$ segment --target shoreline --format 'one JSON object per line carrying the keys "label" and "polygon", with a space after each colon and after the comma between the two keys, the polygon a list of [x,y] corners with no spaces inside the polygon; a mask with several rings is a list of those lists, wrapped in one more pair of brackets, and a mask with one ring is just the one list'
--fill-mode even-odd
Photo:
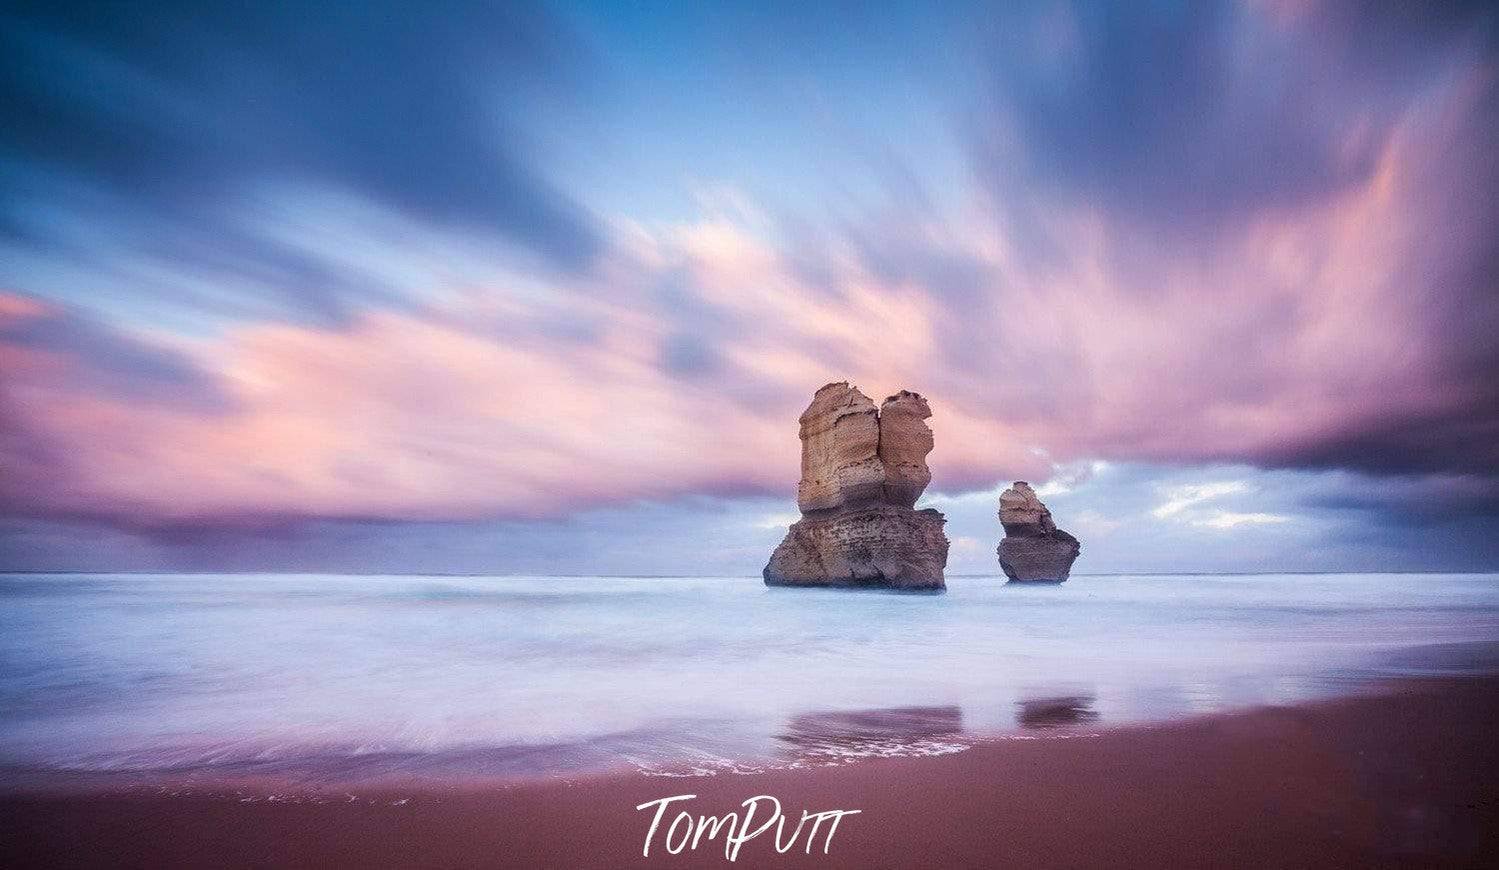
{"label": "shoreline", "polygon": [[[1088,739],[1064,739],[1065,727],[1037,739],[990,739],[957,753],[703,777],[610,773],[523,781],[390,782],[359,787],[352,800],[336,787],[295,789],[263,798],[245,785],[198,783],[175,795],[152,793],[148,787],[10,789],[0,793],[0,860],[10,866],[439,866],[456,867],[727,866],[721,837],[675,855],[665,852],[662,835],[680,807],[698,815],[726,815],[757,794],[775,796],[789,817],[787,835],[803,811],[859,810],[841,819],[833,839],[804,854],[805,836],[784,854],[776,852],[771,832],[743,843],[736,864],[747,866],[1060,867],[1089,866],[1458,866],[1499,861],[1499,697],[1499,675],[1388,680],[1370,694],[1190,717],[1157,724],[1087,727]],[[646,859],[641,854],[651,817],[638,805],[688,793],[696,798],[671,805]]]}
{"label": "shoreline", "polygon": [[[0,766],[0,800],[31,797],[154,796],[267,800],[312,804],[336,802],[357,791],[357,800],[384,800],[423,795],[492,791],[562,782],[573,785],[635,777],[688,782],[719,776],[754,777],[963,753],[1013,742],[1095,739],[1119,733],[1173,728],[1271,710],[1309,708],[1376,698],[1405,690],[1408,685],[1493,679],[1499,693],[1499,645],[1467,642],[1413,647],[1411,661],[1431,669],[1348,677],[1341,688],[1282,702],[1262,702],[1198,711],[1167,713],[1104,721],[1091,707],[1093,696],[1043,696],[1017,702],[1016,722],[997,730],[969,730],[960,707],[949,705],[815,711],[784,717],[778,731],[764,738],[778,744],[783,752],[697,760],[693,752],[651,763],[617,758],[609,764],[568,768],[454,773],[460,758],[472,765],[487,752],[534,751],[535,743],[436,751],[392,750],[351,756],[343,752],[270,761],[187,764],[181,767],[98,769],[76,767]],[[348,769],[350,758],[383,761],[392,756],[415,759],[399,773],[360,772]],[[1431,651],[1456,650],[1464,659],[1455,668],[1444,666]],[[846,741],[854,751],[799,752],[802,742],[838,748]],[[837,734],[819,730],[818,724],[858,720]],[[930,739],[949,745],[934,751],[920,745]],[[898,745],[885,751],[879,744],[888,740]],[[811,734],[799,730],[801,723],[811,723]],[[1488,656],[1481,662],[1475,658],[1475,649]],[[273,769],[244,770],[245,764]]]}

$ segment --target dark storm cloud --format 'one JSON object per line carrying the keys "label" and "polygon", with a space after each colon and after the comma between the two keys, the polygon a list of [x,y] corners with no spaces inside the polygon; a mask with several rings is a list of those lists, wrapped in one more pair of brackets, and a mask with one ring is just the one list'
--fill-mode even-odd
{"label": "dark storm cloud", "polygon": [[1304,501],[1312,509],[1355,512],[1372,519],[1375,526],[1382,528],[1432,525],[1469,518],[1492,522],[1499,519],[1499,480],[1467,475],[1348,476],[1334,479]]}
{"label": "dark storm cloud", "polygon": [[[1419,473],[1499,473],[1499,392],[1490,385],[1481,400],[1447,409],[1443,412],[1368,423],[1329,436],[1312,443],[1289,445],[1283,450],[1269,451],[1262,459],[1267,465],[1309,469],[1339,467],[1386,474]],[[1489,377],[1499,381],[1499,363],[1489,372]]]}
{"label": "dark storm cloud", "polygon": [[46,241],[53,217],[29,214],[16,204],[18,194],[65,195],[154,224],[146,232],[165,252],[290,293],[306,294],[314,317],[337,317],[338,303],[314,295],[334,281],[314,259],[266,241],[222,211],[224,200],[259,182],[346,189],[416,217],[505,237],[566,272],[588,268],[603,246],[601,232],[588,210],[540,174],[521,126],[527,112],[541,112],[575,88],[578,46],[542,13],[506,4],[443,4],[443,14],[407,3],[43,3],[8,4],[0,39],[0,102],[7,120],[0,130],[0,157],[4,166],[4,227],[14,239]]}

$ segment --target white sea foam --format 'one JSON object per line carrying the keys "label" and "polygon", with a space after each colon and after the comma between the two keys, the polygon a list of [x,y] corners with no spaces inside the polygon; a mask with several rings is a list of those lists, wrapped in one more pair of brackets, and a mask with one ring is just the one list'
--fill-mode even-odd
{"label": "white sea foam", "polygon": [[0,778],[61,769],[109,776],[207,770],[236,775],[302,775],[321,781],[376,779],[393,775],[469,776],[560,775],[627,765],[654,776],[752,775],[774,769],[956,751],[987,739],[1078,739],[1102,726],[1341,693],[1381,676],[1499,665],[1499,578],[1489,575],[1079,576],[1061,588],[1008,588],[996,578],[951,578],[948,595],[923,597],[767,588],[752,578],[552,578],[145,575],[0,575]]}

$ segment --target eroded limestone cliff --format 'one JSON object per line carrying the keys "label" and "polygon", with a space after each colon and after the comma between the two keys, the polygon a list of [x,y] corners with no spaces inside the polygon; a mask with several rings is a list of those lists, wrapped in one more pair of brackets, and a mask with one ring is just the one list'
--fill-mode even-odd
{"label": "eroded limestone cliff", "polygon": [[1017,481],[1000,495],[999,516],[1005,535],[998,548],[999,561],[1004,572],[1011,581],[1028,582],[1062,582],[1069,578],[1070,568],[1081,550],[1078,540],[1070,534],[1056,527],[1050,512],[1040,500],[1027,482]]}
{"label": "eroded limestone cliff", "polygon": [[904,390],[886,399],[879,408],[856,388],[843,381],[821,387],[800,419],[802,450],[798,503],[802,515],[773,554],[763,573],[767,585],[800,586],[873,586],[934,591],[945,589],[943,575],[948,549],[943,516],[935,510],[913,510],[914,504],[932,477],[925,460],[935,441],[926,420],[932,413],[921,395]]}

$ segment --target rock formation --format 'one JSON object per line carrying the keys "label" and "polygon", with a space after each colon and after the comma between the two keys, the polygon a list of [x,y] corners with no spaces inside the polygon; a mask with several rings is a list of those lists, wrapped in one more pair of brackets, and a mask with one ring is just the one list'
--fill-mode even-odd
{"label": "rock formation", "polygon": [[1068,578],[1072,564],[1080,552],[1080,544],[1076,538],[1055,526],[1051,514],[1026,481],[1017,481],[1000,495],[999,517],[1006,535],[999,545],[998,554],[1001,567],[1010,581],[1031,582],[1063,582]]}
{"label": "rock formation", "polygon": [[878,412],[872,401],[847,383],[825,385],[815,394],[812,402],[799,418],[802,445],[801,478],[798,488],[798,506],[803,515],[836,509],[844,505],[875,502],[881,499],[885,475],[878,453],[881,433]]}
{"label": "rock formation", "polygon": [[912,508],[932,476],[924,460],[934,445],[932,433],[925,421],[932,413],[922,396],[905,390],[886,399],[879,409],[856,388],[843,381],[821,387],[800,419],[802,449],[798,504],[802,516],[774,552],[763,573],[766,585],[809,586],[867,586],[934,591],[945,589],[943,575],[948,549],[943,516],[933,509],[917,511]]}
{"label": "rock formation", "polygon": [[925,459],[934,447],[933,432],[924,420],[931,416],[928,403],[918,394],[904,390],[883,401],[879,414],[879,433],[878,456],[884,471],[883,499],[889,504],[912,508],[932,478]]}

